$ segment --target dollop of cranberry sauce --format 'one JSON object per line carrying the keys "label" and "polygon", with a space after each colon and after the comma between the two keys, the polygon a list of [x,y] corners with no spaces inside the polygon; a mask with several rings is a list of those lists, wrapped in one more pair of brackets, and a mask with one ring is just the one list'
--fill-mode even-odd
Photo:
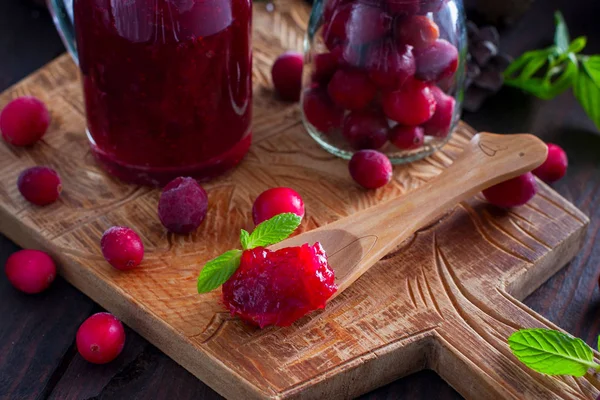
{"label": "dollop of cranberry sauce", "polygon": [[298,247],[285,248],[275,251],[260,247],[244,251],[239,268],[222,287],[224,303],[233,316],[239,316],[242,320],[262,328],[271,325],[283,327],[288,326],[312,311],[324,308],[328,299],[337,291],[334,274],[328,263],[326,253],[319,242],[312,246],[308,244]]}

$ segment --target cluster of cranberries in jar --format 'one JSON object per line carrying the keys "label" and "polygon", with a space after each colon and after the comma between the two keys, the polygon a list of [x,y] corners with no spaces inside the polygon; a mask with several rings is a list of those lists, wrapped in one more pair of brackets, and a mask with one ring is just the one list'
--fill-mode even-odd
{"label": "cluster of cranberries in jar", "polygon": [[[450,132],[456,115],[456,101],[452,95],[458,84],[459,51],[456,46],[444,38],[443,31],[434,18],[447,4],[448,0],[325,0],[321,22],[312,39],[308,60],[311,67],[303,92],[302,109],[309,131],[327,148],[343,156],[359,150],[372,149],[392,154],[410,151],[415,154],[432,143],[443,143]],[[456,39],[460,34],[453,31],[448,37]]]}

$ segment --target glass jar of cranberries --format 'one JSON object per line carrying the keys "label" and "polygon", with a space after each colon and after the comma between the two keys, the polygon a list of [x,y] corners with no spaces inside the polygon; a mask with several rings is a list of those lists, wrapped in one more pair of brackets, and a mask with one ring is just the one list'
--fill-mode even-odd
{"label": "glass jar of cranberries", "polygon": [[393,163],[409,162],[429,155],[446,142],[459,120],[463,88],[466,42],[464,11],[461,0],[315,0],[308,31],[302,99],[303,120],[310,135],[330,153],[349,159],[356,150],[375,149],[385,153]]}

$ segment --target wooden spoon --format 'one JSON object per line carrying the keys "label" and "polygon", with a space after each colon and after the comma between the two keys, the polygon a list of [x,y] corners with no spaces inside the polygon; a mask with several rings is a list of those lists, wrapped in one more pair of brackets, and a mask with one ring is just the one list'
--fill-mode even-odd
{"label": "wooden spoon", "polygon": [[415,232],[434,221],[457,204],[493,185],[518,176],[535,168],[545,161],[547,154],[547,146],[539,138],[528,134],[500,135],[488,133],[481,133],[473,137],[458,159],[448,168],[438,176],[417,189],[402,196],[372,207],[313,230],[283,241],[271,247],[277,249],[311,243],[320,242],[328,255],[329,262],[335,273],[338,290],[336,296],[342,292],[377,262]]}

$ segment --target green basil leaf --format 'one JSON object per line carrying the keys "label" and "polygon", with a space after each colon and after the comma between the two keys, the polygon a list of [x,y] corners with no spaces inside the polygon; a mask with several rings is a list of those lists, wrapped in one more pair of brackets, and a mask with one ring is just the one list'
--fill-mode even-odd
{"label": "green basil leaf", "polygon": [[275,216],[272,218],[259,224],[251,234],[247,245],[247,249],[252,249],[256,247],[266,247],[277,243],[287,238],[297,229],[301,222],[302,218],[296,214],[290,213],[284,213]]}
{"label": "green basil leaf", "polygon": [[582,51],[585,47],[587,44],[587,37],[583,36],[580,36],[571,42],[569,46],[567,51],[570,53],[578,53]]}
{"label": "green basil leaf", "polygon": [[231,250],[223,254],[206,263],[199,275],[197,283],[197,287],[198,293],[207,293],[217,288],[223,284],[233,275],[240,265],[242,252],[241,250]]}
{"label": "green basil leaf", "polygon": [[554,41],[556,46],[561,53],[567,52],[569,45],[570,40],[569,35],[568,29],[563,16],[560,11],[555,11],[555,23],[556,27]]}
{"label": "green basil leaf", "polygon": [[248,249],[248,245],[250,240],[250,235],[246,230],[242,229],[240,235],[240,242],[243,249],[246,250]]}
{"label": "green basil leaf", "polygon": [[600,366],[593,361],[593,351],[587,344],[580,339],[572,337],[558,331],[546,329],[524,329],[516,332],[508,338],[509,345],[514,355],[528,367],[538,372],[549,375],[561,375],[584,376],[589,368],[599,369]]}
{"label": "green basil leaf", "polygon": [[586,112],[588,116],[594,123],[599,130],[600,128],[600,85],[597,84],[597,79],[593,79],[597,76],[597,72],[592,64],[591,68],[588,64],[587,66],[584,60],[583,67],[579,70],[574,87],[574,92],[576,97]]}

